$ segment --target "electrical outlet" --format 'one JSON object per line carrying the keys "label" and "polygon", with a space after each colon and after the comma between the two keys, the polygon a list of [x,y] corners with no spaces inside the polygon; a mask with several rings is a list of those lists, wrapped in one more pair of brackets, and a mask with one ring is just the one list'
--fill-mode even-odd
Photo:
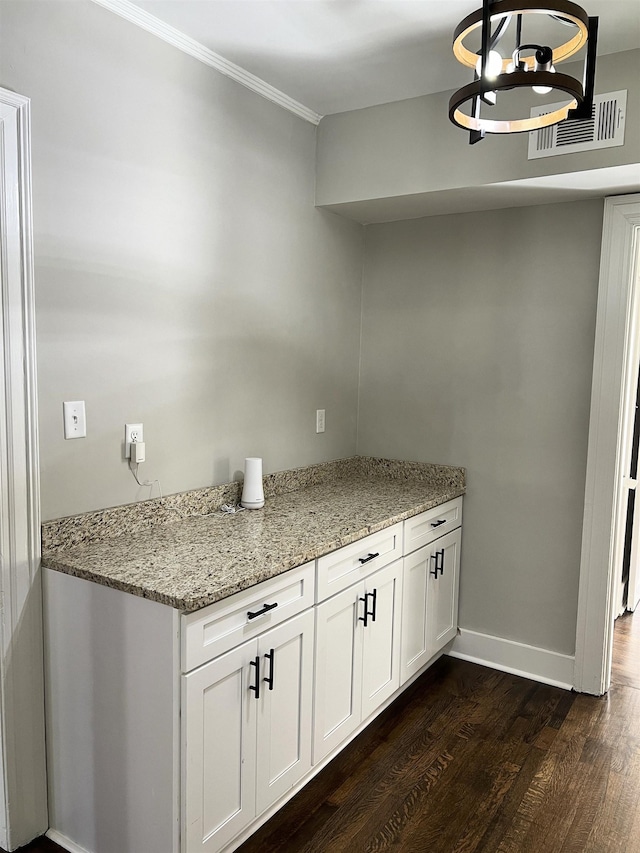
{"label": "electrical outlet", "polygon": [[141,423],[134,424],[125,424],[125,458],[131,458],[131,450],[130,445],[134,442],[140,442],[144,441],[143,424]]}
{"label": "electrical outlet", "polygon": [[316,433],[323,433],[325,430],[325,409],[318,409],[316,412]]}

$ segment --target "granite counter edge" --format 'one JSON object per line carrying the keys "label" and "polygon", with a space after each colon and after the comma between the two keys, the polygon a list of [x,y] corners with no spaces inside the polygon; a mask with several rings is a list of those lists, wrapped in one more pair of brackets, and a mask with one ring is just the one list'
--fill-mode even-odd
{"label": "granite counter edge", "polygon": [[61,572],[169,606],[185,614],[197,611],[207,606],[283,573],[386,528],[461,496],[465,495],[466,489],[462,487],[440,492],[438,496],[421,502],[402,512],[396,513],[372,524],[345,534],[329,538],[319,546],[286,556],[278,564],[262,570],[258,569],[237,582],[223,586],[203,595],[179,597],[170,595],[153,588],[113,578],[64,561],[64,551],[56,551],[42,554],[42,567]]}

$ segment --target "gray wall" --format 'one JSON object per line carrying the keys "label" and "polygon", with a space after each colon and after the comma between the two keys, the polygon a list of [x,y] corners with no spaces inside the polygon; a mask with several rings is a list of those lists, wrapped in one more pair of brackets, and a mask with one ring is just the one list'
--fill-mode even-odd
{"label": "gray wall", "polygon": [[[137,487],[123,459],[124,422],[144,422],[148,462],[140,469],[143,477],[159,478],[166,493],[230,480],[248,455],[263,455],[267,472],[349,455],[355,452],[362,252],[362,227],[314,208],[315,128],[88,0],[2,1],[0,85],[32,98],[33,177],[43,519],[133,501],[150,493]],[[86,400],[88,438],[63,440],[62,401]],[[315,408],[326,408],[327,432],[315,435]]]}
{"label": "gray wall", "polygon": [[358,449],[359,453],[459,465],[467,467],[460,614],[462,627],[569,654],[574,652],[583,505],[603,202],[595,201],[436,217],[367,227]]}
{"label": "gray wall", "polygon": [[[124,422],[144,421],[148,459],[142,476],[160,479],[166,493],[229,480],[241,467],[245,455],[262,455],[267,472],[359,453],[464,465],[468,470],[461,610],[463,627],[563,652],[573,653],[602,203],[586,202],[431,218],[363,228],[313,207],[315,128],[87,0],[2,1],[0,84],[32,97],[34,198],[43,519],[146,498],[149,490],[137,488],[121,455]],[[62,401],[85,399],[89,436],[75,442],[62,439]],[[356,425],[363,247],[365,254],[359,421]],[[481,156],[500,160],[503,140],[491,139]],[[327,409],[327,433],[314,434],[317,407]],[[476,152],[465,144],[460,169]]]}
{"label": "gray wall", "polygon": [[[467,133],[451,124],[448,118],[449,91],[324,117],[319,126],[316,202],[321,205],[347,203],[365,199],[392,198],[447,191],[509,181],[638,163],[640,147],[640,49],[598,57],[596,93],[629,89],[624,146],[527,161],[528,133],[506,136],[493,135],[481,144],[469,146]],[[581,77],[582,63],[568,63],[565,70]]]}

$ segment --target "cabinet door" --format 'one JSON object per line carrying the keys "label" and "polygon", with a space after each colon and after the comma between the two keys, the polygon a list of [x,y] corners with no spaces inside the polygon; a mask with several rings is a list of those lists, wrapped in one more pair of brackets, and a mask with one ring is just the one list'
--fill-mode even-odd
{"label": "cabinet door", "polygon": [[401,683],[403,683],[427,663],[432,654],[427,615],[427,601],[431,563],[432,548],[428,544],[404,558],[401,658]]}
{"label": "cabinet door", "polygon": [[327,600],[317,607],[316,618],[316,654],[313,762],[317,763],[343,741],[361,722],[362,623],[358,617],[364,615],[364,583],[360,582]]}
{"label": "cabinet door", "polygon": [[253,640],[214,660],[182,678],[182,696],[183,718],[182,740],[184,781],[183,846],[185,853],[218,850],[255,818],[256,721],[257,702],[250,686],[256,683],[255,668],[249,663],[257,657],[257,641]]}
{"label": "cabinet door", "polygon": [[367,602],[367,622],[363,629],[362,690],[362,719],[366,719],[372,713],[399,687],[401,594],[402,584],[402,561],[400,560],[380,570],[365,581],[365,590]]}
{"label": "cabinet door", "polygon": [[[429,587],[427,599],[427,620],[429,639],[430,655],[435,654],[448,642],[456,636],[457,628],[461,530],[458,529],[440,538],[431,546],[432,556],[428,579]],[[434,574],[437,566],[437,576]]]}
{"label": "cabinet door", "polygon": [[313,610],[309,610],[260,636],[258,650],[261,660],[261,695],[258,703],[257,742],[257,782],[256,805],[258,815],[295,785],[311,767],[314,616]]}

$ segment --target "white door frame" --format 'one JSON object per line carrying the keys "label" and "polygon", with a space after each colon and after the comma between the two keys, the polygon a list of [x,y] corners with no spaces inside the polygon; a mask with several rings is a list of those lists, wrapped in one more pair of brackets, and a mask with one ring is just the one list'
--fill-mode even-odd
{"label": "white door frame", "polygon": [[632,601],[636,576],[635,565],[637,561],[638,537],[640,530],[639,506],[634,505],[634,527],[636,535],[631,537],[631,555],[627,585],[628,591],[625,601],[624,593],[623,572],[627,539],[627,521],[629,497],[632,492],[636,492],[636,496],[640,502],[640,494],[637,489],[638,481],[630,476],[633,446],[639,366],[640,362],[640,289],[637,285],[638,245],[635,245],[635,266],[632,262],[629,314],[620,432],[617,504],[614,525],[613,563],[614,585],[616,596],[614,620],[628,609],[635,609],[636,600]]}
{"label": "white door frame", "polygon": [[48,827],[44,725],[42,617],[40,559],[40,509],[36,385],[33,254],[31,212],[30,137],[30,99],[0,88],[0,351],[4,360],[0,372],[0,512],[0,846],[12,851],[45,831]]}
{"label": "white door frame", "polygon": [[640,229],[640,194],[605,199],[594,357],[579,590],[574,678],[574,688],[579,691],[600,695],[608,690],[610,683],[615,602],[614,551],[614,525],[621,472],[621,432],[623,424],[624,390],[630,344],[632,308],[635,297],[637,275],[636,262]]}

